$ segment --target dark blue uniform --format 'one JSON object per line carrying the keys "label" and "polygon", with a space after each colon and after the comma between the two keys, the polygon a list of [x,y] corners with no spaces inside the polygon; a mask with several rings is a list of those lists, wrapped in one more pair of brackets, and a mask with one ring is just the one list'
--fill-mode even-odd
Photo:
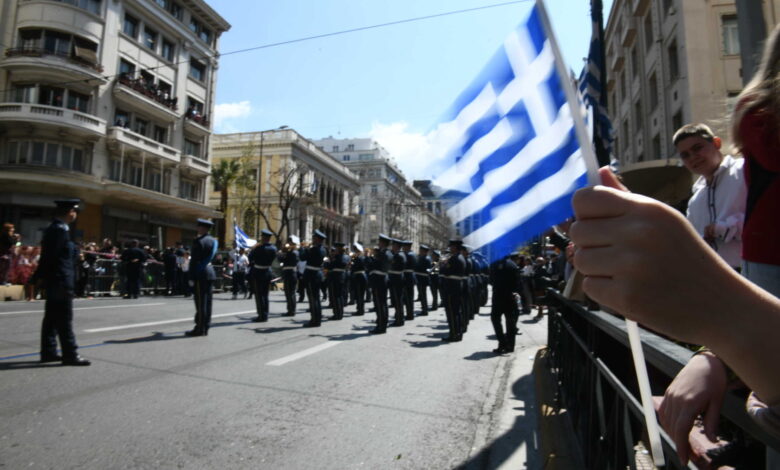
{"label": "dark blue uniform", "polygon": [[62,221],[55,219],[44,232],[39,263],[34,279],[44,281],[46,292],[45,310],[41,333],[41,360],[57,357],[57,336],[59,336],[63,360],[75,359],[77,355],[77,346],[72,324],[73,320],[73,299],[75,287],[76,264],[78,257],[78,249],[70,238],[68,225]]}
{"label": "dark blue uniform", "polygon": [[439,292],[440,288],[439,267],[439,261],[433,261],[431,266],[430,273],[430,288],[432,297],[432,301],[431,310],[437,310],[439,306]]}
{"label": "dark blue uniform", "polygon": [[137,298],[140,293],[142,269],[147,257],[144,251],[136,246],[132,246],[121,253],[121,260],[124,265],[127,282],[126,291],[127,289],[127,298]]}
{"label": "dark blue uniform", "polygon": [[[520,271],[517,265],[508,257],[495,263],[491,266],[490,275],[490,282],[493,287],[493,295],[491,309],[491,319],[498,342],[498,348],[495,352],[510,352],[514,351],[517,328],[516,324],[518,315],[517,303],[515,299],[515,293],[519,293],[520,287]],[[501,324],[502,315],[505,319],[506,328],[505,334]]]}
{"label": "dark blue uniform", "polygon": [[365,311],[365,299],[368,280],[366,273],[367,265],[367,260],[365,256],[357,255],[351,260],[351,285],[354,291],[354,299],[356,303],[356,315],[364,315]]}
{"label": "dark blue uniform", "polygon": [[463,327],[463,309],[464,279],[466,267],[466,261],[462,255],[458,254],[451,256],[444,262],[440,266],[441,295],[444,303],[449,329],[449,336],[445,339],[451,341],[459,341],[462,339]]}
{"label": "dark blue uniform", "polygon": [[300,253],[301,260],[306,261],[307,265],[304,274],[304,279],[306,283],[307,294],[309,301],[311,320],[308,326],[317,327],[321,325],[321,321],[322,315],[320,299],[320,291],[322,287],[323,280],[322,265],[327,253],[325,249],[322,245],[313,245]]}
{"label": "dark blue uniform", "polygon": [[420,315],[428,315],[427,289],[430,283],[430,273],[432,266],[432,262],[430,257],[426,255],[422,255],[418,257],[415,269],[415,274],[417,285],[418,295],[421,307],[421,311]]}
{"label": "dark blue uniform", "polygon": [[388,283],[388,272],[390,269],[390,262],[393,254],[387,249],[379,249],[374,252],[373,259],[371,263],[371,270],[369,276],[369,282],[371,287],[374,306],[377,316],[377,325],[373,333],[384,333],[387,327],[389,314],[388,313],[387,297]]}
{"label": "dark blue uniform", "polygon": [[250,253],[249,260],[253,267],[253,281],[255,288],[255,299],[257,314],[255,321],[264,322],[268,320],[269,308],[269,289],[270,283],[273,277],[271,269],[271,266],[277,254],[277,249],[272,243],[266,243],[262,244],[258,243]]}
{"label": "dark blue uniform", "polygon": [[392,305],[396,311],[394,323],[395,326],[401,326],[404,324],[405,292],[405,286],[404,271],[406,268],[406,256],[401,250],[392,256],[391,266],[389,272],[389,279],[390,291],[392,299]]}
{"label": "dark blue uniform", "polygon": [[339,320],[343,318],[345,302],[345,292],[346,270],[349,263],[349,257],[345,254],[340,254],[336,253],[330,261],[329,272],[329,282],[332,295],[331,300],[333,311],[333,319]]}
{"label": "dark blue uniform", "polygon": [[416,280],[415,271],[417,263],[417,257],[415,253],[411,252],[405,252],[406,262],[404,272],[404,297],[406,313],[406,320],[414,320],[414,301]]}
{"label": "dark blue uniform", "polygon": [[289,250],[278,255],[282,268],[282,276],[284,284],[284,289],[287,307],[287,316],[294,316],[297,304],[296,301],[297,273],[297,265],[300,259],[298,250]]}
{"label": "dark blue uniform", "polygon": [[194,297],[196,309],[194,333],[198,334],[207,335],[210,324],[212,312],[212,293],[213,283],[216,278],[215,272],[211,263],[217,251],[217,241],[207,233],[195,239],[192,247],[189,272],[190,279],[193,283]]}
{"label": "dark blue uniform", "polygon": [[463,324],[463,332],[467,331],[469,321],[474,318],[474,309],[476,290],[476,285],[474,273],[474,266],[473,259],[469,256],[464,256],[466,267],[465,265],[462,297],[463,295],[463,308],[462,312]]}

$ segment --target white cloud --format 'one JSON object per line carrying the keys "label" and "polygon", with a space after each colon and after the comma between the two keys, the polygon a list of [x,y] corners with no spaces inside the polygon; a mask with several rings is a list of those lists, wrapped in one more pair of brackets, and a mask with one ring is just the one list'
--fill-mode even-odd
{"label": "white cloud", "polygon": [[432,179],[441,172],[441,164],[452,143],[452,125],[442,125],[427,133],[413,132],[409,130],[409,124],[403,121],[386,124],[374,122],[370,134],[371,138],[387,149],[393,159],[409,180],[418,179]]}
{"label": "white cloud", "polygon": [[214,111],[214,128],[216,133],[222,133],[237,132],[237,123],[232,121],[241,120],[250,116],[252,112],[251,101],[240,101],[242,102],[216,104]]}

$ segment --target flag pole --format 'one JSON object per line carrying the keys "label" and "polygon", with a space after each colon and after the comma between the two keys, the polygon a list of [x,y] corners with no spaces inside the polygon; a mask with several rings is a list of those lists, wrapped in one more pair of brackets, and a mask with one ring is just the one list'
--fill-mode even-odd
{"label": "flag pole", "polygon": [[[556,66],[571,112],[575,130],[586,166],[588,178],[588,184],[592,186],[600,183],[598,175],[598,164],[592,143],[588,136],[584,120],[579,111],[579,105],[565,65],[544,5],[544,0],[535,0],[540,15],[540,19],[547,33],[547,37],[552,48]],[[637,377],[646,425],[651,446],[653,460],[656,467],[665,467],[665,462],[657,418],[653,407],[652,396],[646,365],[637,323],[632,320],[626,319],[626,326],[635,369]]]}

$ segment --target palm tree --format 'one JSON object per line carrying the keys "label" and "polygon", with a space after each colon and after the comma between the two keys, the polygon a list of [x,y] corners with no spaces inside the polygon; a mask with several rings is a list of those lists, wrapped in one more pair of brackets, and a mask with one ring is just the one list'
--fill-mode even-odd
{"label": "palm tree", "polygon": [[[241,165],[238,160],[229,158],[220,160],[212,170],[211,175],[215,186],[220,192],[220,200],[219,209],[226,217],[228,207],[229,193],[229,188],[240,175],[241,169]],[[218,237],[220,244],[225,247],[226,220],[224,219],[218,226]]]}

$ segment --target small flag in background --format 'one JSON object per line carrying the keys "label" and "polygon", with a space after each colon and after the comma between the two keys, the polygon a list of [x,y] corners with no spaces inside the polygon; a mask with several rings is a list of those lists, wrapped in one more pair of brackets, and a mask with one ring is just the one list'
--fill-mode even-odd
{"label": "small flag in background", "polygon": [[238,225],[234,221],[234,238],[237,248],[241,248],[248,249],[252,248],[257,242],[257,241],[248,237]]}
{"label": "small flag in background", "polygon": [[450,145],[444,161],[450,163],[434,182],[435,187],[466,193],[446,212],[455,224],[470,218],[482,222],[464,234],[464,242],[478,249],[484,247],[493,261],[513,251],[520,245],[573,215],[571,200],[573,193],[595,179],[597,168],[576,95],[552,35],[542,2],[538,1],[525,22],[512,32],[479,76],[458,98],[438,130]]}

